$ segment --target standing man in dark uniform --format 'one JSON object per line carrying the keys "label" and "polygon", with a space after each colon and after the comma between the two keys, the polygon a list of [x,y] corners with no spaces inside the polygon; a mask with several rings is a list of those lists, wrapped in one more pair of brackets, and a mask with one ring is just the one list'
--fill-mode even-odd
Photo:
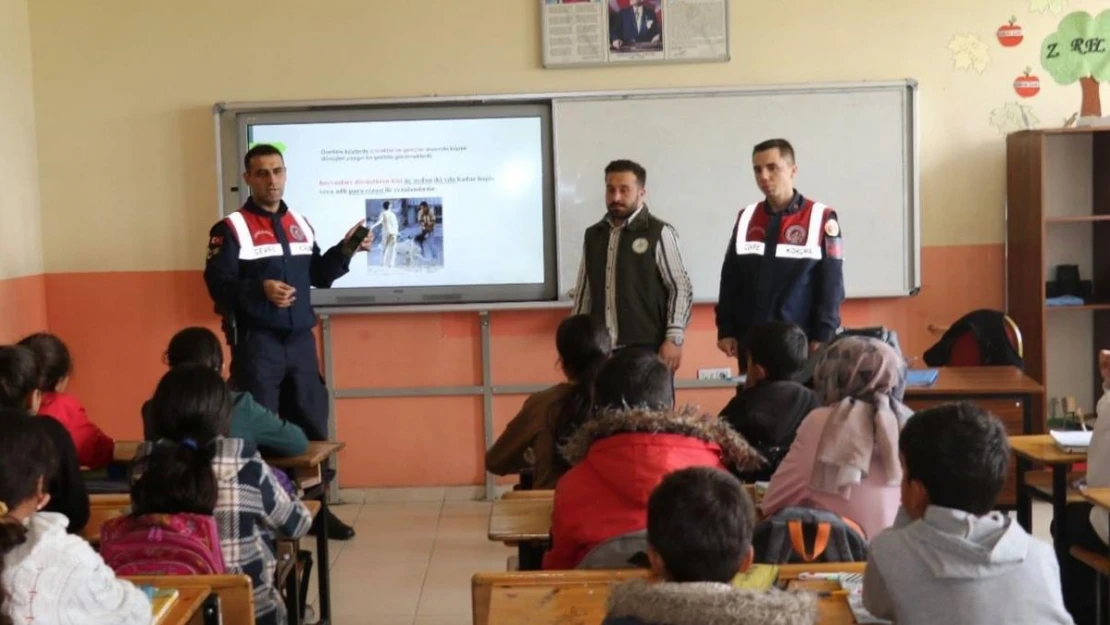
{"label": "standing man in dark uniform", "polygon": [[646,170],[636,162],[617,159],[605,168],[607,216],[585,231],[583,255],[576,286],[573,314],[591,314],[608,328],[614,350],[635,347],[657,351],[673,372],[680,366],[685,329],[689,321],[692,307],[692,286],[682,258],[676,231],[671,225],[653,216],[645,204]]}
{"label": "standing man in dark uniform", "polygon": [[746,371],[747,362],[744,344],[748,332],[757,325],[769,321],[792,322],[801,327],[808,335],[811,353],[834,337],[840,326],[840,305],[844,298],[843,269],[843,246],[837,214],[832,208],[801,195],[793,188],[797,169],[793,147],[785,139],[772,139],[754,146],[752,160],[756,181],[766,199],[741,209],[723,262],[716,316],[719,349],[727,355],[738,358],[741,372]]}
{"label": "standing man in dark uniform", "polygon": [[[271,145],[261,144],[250,149],[244,158],[244,180],[252,192],[243,207],[211,227],[205,273],[206,286],[220,316],[232,351],[231,382],[237,389],[251,393],[258,403],[302,427],[310,440],[327,440],[328,408],[326,388],[320,375],[313,329],[317,320],[310,302],[310,287],[326,288],[348,271],[352,253],[369,249],[373,237],[369,236],[357,247],[345,245],[359,225],[351,229],[342,241],[321,255],[309,222],[281,201],[287,176],[282,153]],[[348,540],[355,532],[333,516],[326,520],[328,537]]]}

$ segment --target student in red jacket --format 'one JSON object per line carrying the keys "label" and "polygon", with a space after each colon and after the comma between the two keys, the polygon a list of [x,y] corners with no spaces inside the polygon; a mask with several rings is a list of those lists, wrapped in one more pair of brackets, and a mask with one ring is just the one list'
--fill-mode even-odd
{"label": "student in red jacket", "polygon": [[619,352],[601,369],[595,384],[595,404],[599,412],[570,438],[562,453],[572,466],[555,487],[551,532],[552,546],[543,559],[543,569],[575,569],[593,548],[609,538],[646,529],[648,498],[664,476],[674,471],[693,466],[745,470],[757,468],[763,461],[759,454],[725,422],[716,416],[690,410],[674,411],[672,373],[654,352],[630,349]]}
{"label": "student in red jacket", "polygon": [[74,396],[65,392],[72,368],[72,363],[68,349],[58,337],[45,333],[37,333],[22,339],[19,344],[33,352],[40,371],[39,389],[43,394],[38,414],[51,417],[60,422],[70,435],[76,448],[78,461],[83,466],[93,470],[104,468],[112,461],[115,441],[90,421],[84,408]]}

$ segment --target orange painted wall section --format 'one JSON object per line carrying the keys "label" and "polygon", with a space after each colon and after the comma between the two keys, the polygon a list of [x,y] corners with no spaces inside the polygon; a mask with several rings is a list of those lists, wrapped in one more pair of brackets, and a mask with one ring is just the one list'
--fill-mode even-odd
{"label": "orange painted wall section", "polygon": [[41,274],[0,280],[0,342],[7,343],[14,342],[29,334],[46,329],[48,322],[45,277]]}
{"label": "orange painted wall section", "polygon": [[[88,408],[90,416],[116,438],[140,437],[139,409],[164,371],[161,355],[172,333],[188,325],[206,325],[218,332],[218,324],[199,271],[65,274],[0,282],[0,302],[22,301],[18,315],[5,315],[7,335],[13,338],[42,327],[43,321],[71,347],[77,368],[70,388]],[[483,479],[482,399],[477,396],[345,399],[337,402],[337,435],[349,445],[340,455],[340,484],[345,487],[455,485],[480,484]],[[480,327],[477,313],[431,313],[427,314],[332,316],[334,374],[337,389],[434,386],[475,386],[481,384]],[[843,305],[843,323],[847,326],[885,325],[898,330],[906,356],[918,356],[939,337],[926,329],[929,324],[947,325],[964,313],[978,307],[1002,308],[1003,250],[1001,245],[923,247],[924,284],[919,296],[879,300],[850,300]],[[491,314],[491,374],[495,385],[550,384],[560,380],[553,335],[566,310],[500,311]],[[695,378],[697,368],[736,366],[717,351],[712,305],[695,307],[679,378]],[[730,389],[692,389],[679,392],[677,400],[715,413],[730,399]],[[494,397],[495,432],[499,434],[524,401],[523,395]]]}

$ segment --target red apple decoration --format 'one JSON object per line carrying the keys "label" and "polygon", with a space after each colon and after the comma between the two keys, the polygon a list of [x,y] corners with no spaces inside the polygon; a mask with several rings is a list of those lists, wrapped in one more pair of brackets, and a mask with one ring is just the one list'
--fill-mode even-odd
{"label": "red apple decoration", "polygon": [[996,35],[1000,44],[1004,47],[1014,47],[1020,44],[1024,38],[1024,32],[1022,27],[1016,24],[1016,17],[1012,17],[1008,23],[998,28]]}
{"label": "red apple decoration", "polygon": [[1040,81],[1038,77],[1031,74],[1031,68],[1026,68],[1025,73],[1014,80],[1014,88],[1017,94],[1023,98],[1027,98],[1035,96],[1040,90]]}

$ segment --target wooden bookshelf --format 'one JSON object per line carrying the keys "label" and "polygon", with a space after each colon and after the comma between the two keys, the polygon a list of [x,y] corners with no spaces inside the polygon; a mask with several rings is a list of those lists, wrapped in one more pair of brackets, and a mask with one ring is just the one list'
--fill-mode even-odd
{"label": "wooden bookshelf", "polygon": [[[1097,369],[1097,349],[1110,347],[1110,143],[1108,128],[1068,128],[1017,132],[1007,136],[1007,311],[1023,332],[1025,372],[1046,387],[1046,403],[1038,415],[1042,420],[1047,412],[1047,402],[1051,397],[1075,396],[1084,410],[1092,413],[1102,388]],[[1083,306],[1046,306],[1046,281],[1055,280],[1057,265],[1078,265],[1081,280],[1092,280],[1092,295]]]}

